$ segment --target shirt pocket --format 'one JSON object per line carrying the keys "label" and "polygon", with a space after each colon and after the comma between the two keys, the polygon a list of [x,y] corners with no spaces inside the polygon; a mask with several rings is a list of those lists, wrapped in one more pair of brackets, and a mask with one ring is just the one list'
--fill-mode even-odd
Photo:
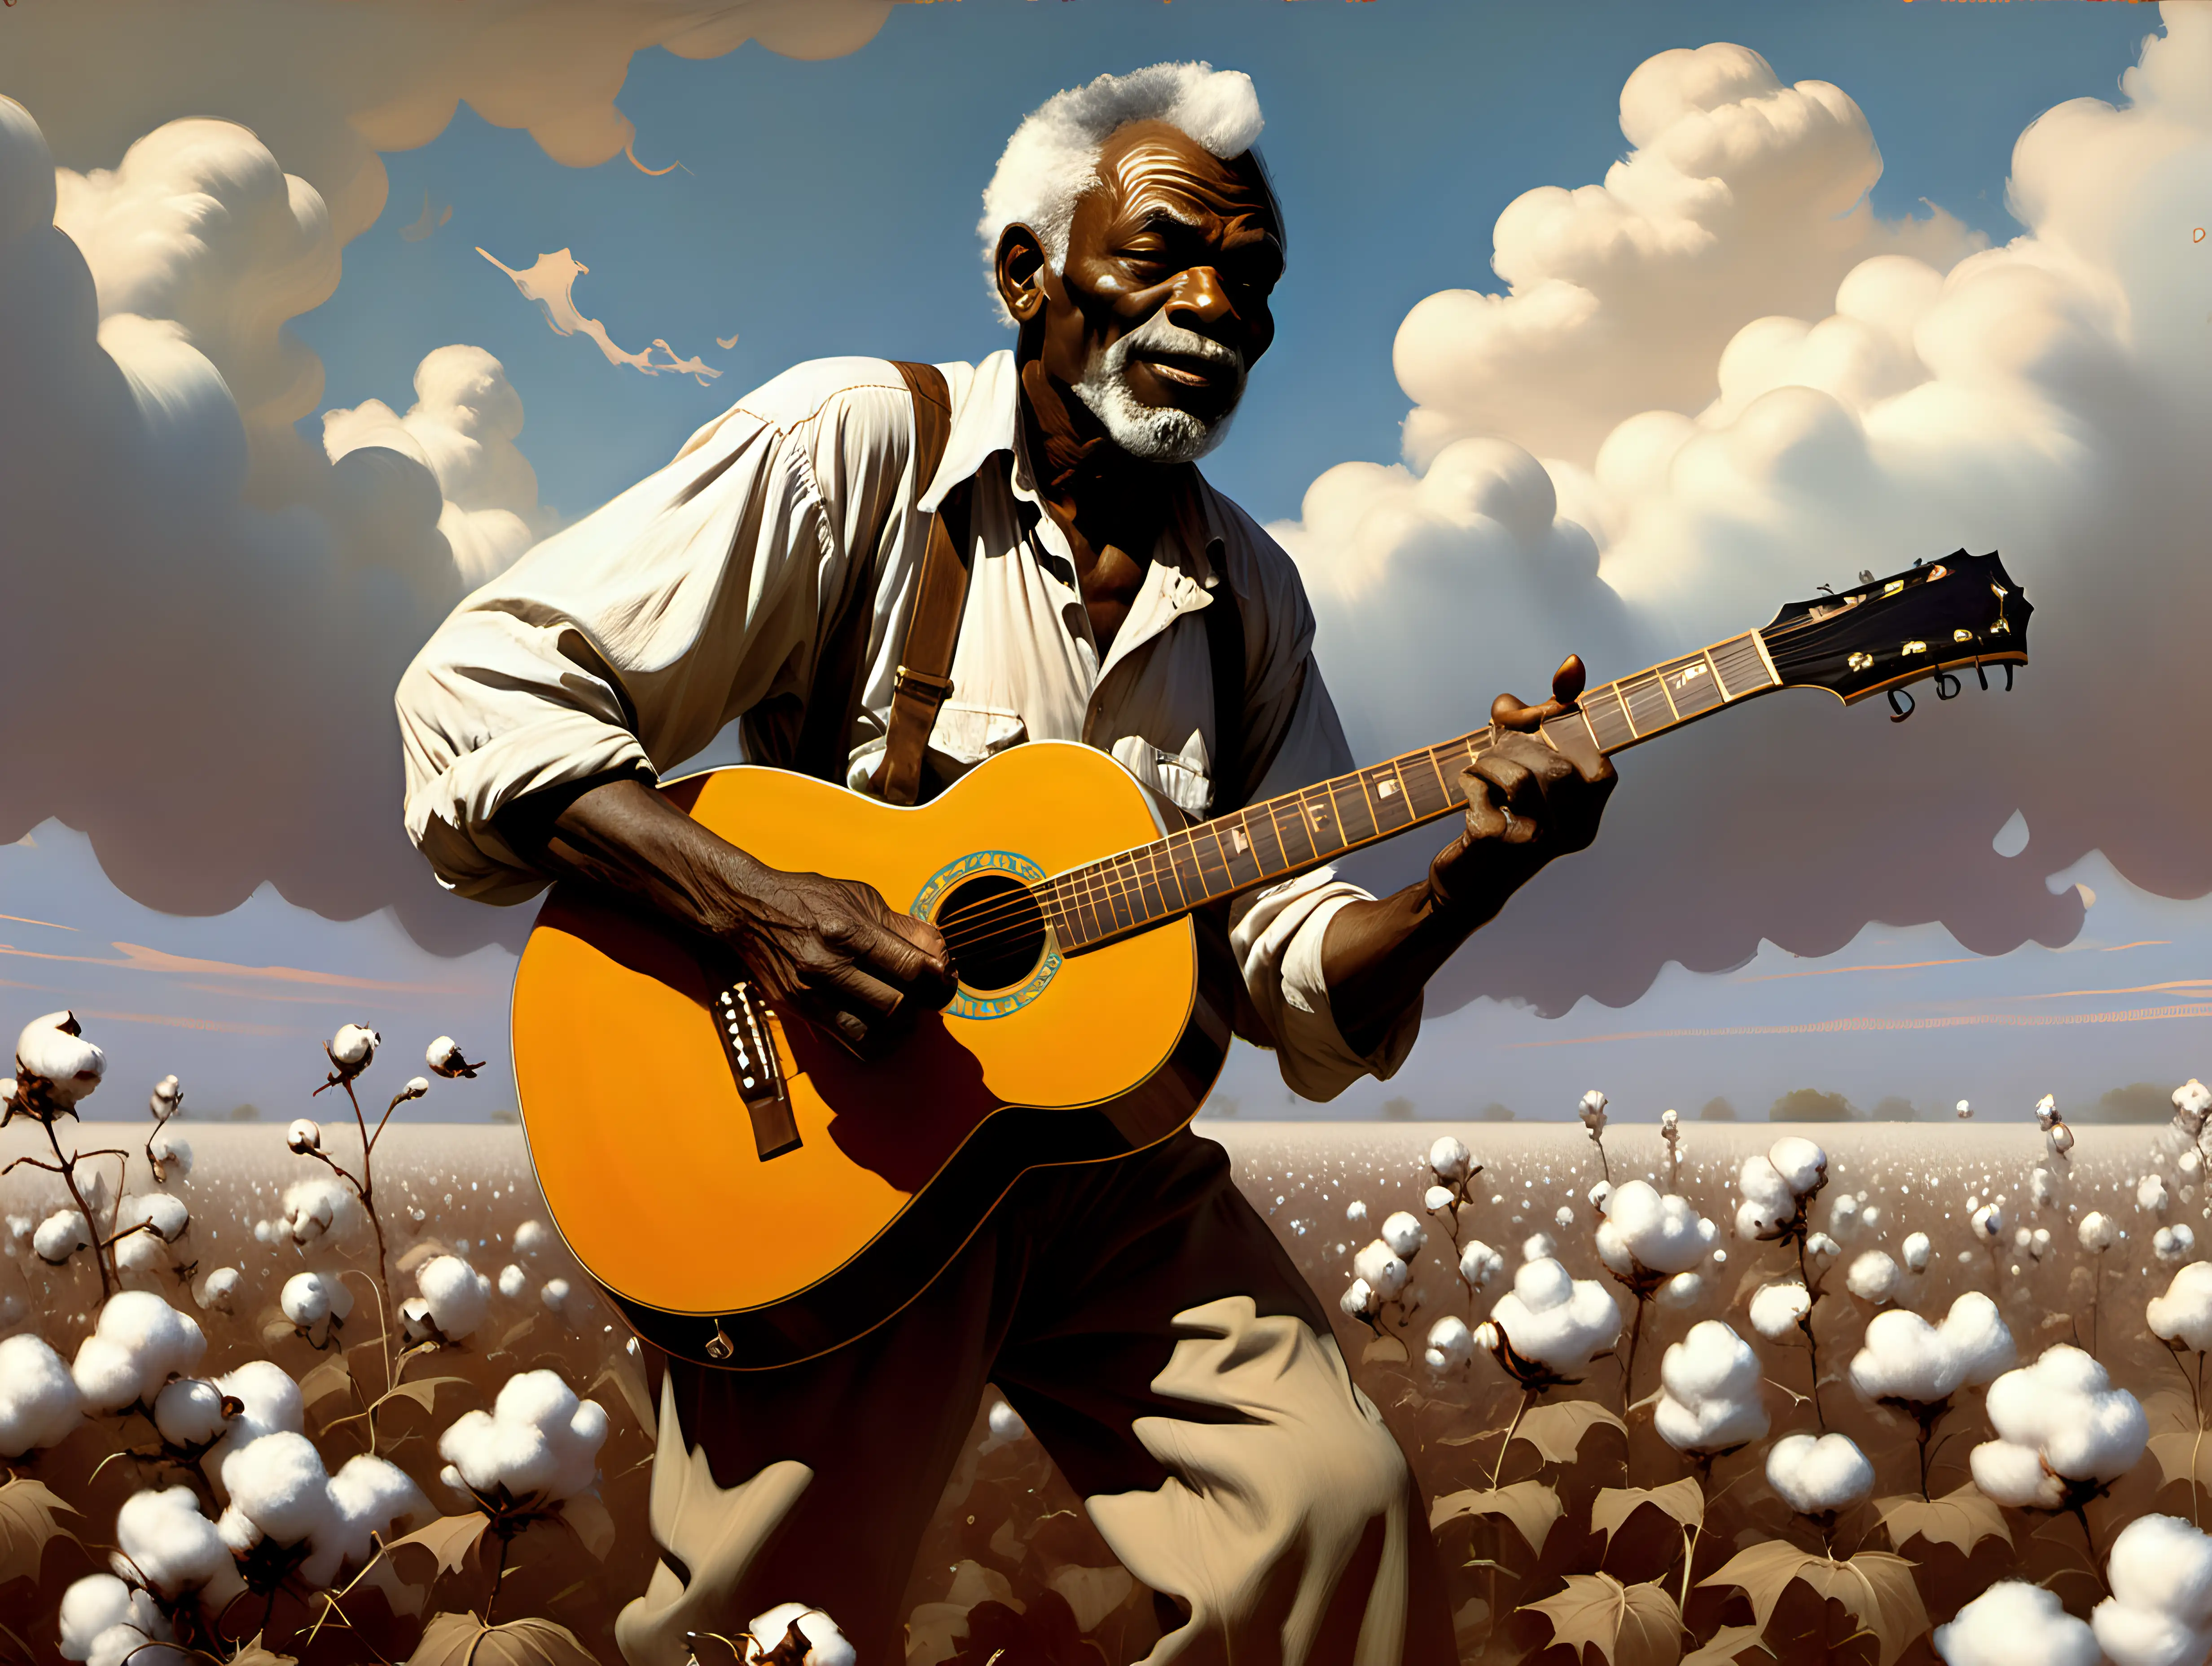
{"label": "shirt pocket", "polygon": [[1113,755],[1139,782],[1176,806],[1194,820],[1204,819],[1211,813],[1214,790],[1203,739],[1194,733],[1181,755],[1166,751],[1138,736],[1126,737],[1113,748]]}

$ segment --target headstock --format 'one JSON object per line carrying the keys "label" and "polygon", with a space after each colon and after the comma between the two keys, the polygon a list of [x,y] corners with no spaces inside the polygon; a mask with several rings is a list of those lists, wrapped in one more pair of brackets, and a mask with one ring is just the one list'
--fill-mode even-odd
{"label": "headstock", "polygon": [[1820,686],[1849,704],[1887,690],[1899,721],[1912,710],[1911,696],[1899,694],[1906,684],[1934,677],[1941,698],[1950,699],[1960,690],[1955,671],[1972,666],[1986,689],[1985,666],[2002,665],[2009,690],[2014,666],[2027,663],[2026,631],[2033,610],[1994,553],[1972,557],[1962,550],[1945,557],[1842,592],[1785,605],[1759,634],[1783,686]]}

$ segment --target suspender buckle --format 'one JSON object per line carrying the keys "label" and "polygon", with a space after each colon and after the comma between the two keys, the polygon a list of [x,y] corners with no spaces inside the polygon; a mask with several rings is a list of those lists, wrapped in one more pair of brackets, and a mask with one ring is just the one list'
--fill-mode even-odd
{"label": "suspender buckle", "polygon": [[954,686],[951,678],[919,671],[902,663],[896,669],[893,688],[894,698],[920,700],[933,712],[947,699]]}

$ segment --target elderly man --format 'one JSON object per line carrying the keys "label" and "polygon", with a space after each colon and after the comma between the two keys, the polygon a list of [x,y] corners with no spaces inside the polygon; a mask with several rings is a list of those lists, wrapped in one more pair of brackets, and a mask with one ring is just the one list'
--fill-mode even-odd
{"label": "elderly man", "polygon": [[[921,766],[933,785],[1026,738],[1083,741],[1109,751],[1176,811],[1202,817],[1348,769],[1352,762],[1310,648],[1314,622],[1290,560],[1191,465],[1219,441],[1273,331],[1268,301],[1285,261],[1280,214],[1253,145],[1261,122],[1249,80],[1200,64],[1162,64],[1058,94],[1021,125],[986,193],[982,228],[994,297],[1017,332],[1014,350],[928,374],[867,359],[810,362],[769,382],[695,435],[673,461],[473,594],[424,648],[400,687],[410,833],[450,887],[495,903],[524,899],[553,876],[610,887],[733,948],[779,1001],[869,1056],[894,1049],[915,1014],[948,1001],[959,972],[937,931],[838,876],[774,871],[671,808],[649,783],[740,718],[750,756],[820,767],[861,792],[879,788],[924,547],[940,511],[966,550],[967,591]],[[1401,1450],[1339,1357],[1326,1311],[1232,1183],[1220,1148],[1187,1132],[1129,1159],[1028,1177],[921,1299],[866,1337],[803,1365],[757,1372],[666,1362],[651,1518],[664,1561],[618,1629],[634,1666],[683,1662],[687,1632],[735,1633],[750,1616],[794,1598],[834,1614],[867,1663],[898,1657],[901,1591],[987,1384],[997,1384],[1076,1487],[1112,1551],[1152,1593],[1162,1633],[1149,1662],[1445,1663],[1453,1642],[1422,1509]],[[1425,980],[1546,860],[1590,841],[1613,778],[1605,763],[1512,735],[1471,769],[1465,828],[1419,883],[1380,901],[1322,871],[1273,888],[1212,927],[1243,1033],[1275,1049],[1287,1083],[1311,1098],[1397,1068],[1413,1042]],[[1502,696],[1499,720],[1527,730],[1575,692],[1536,708]],[[941,461],[921,467],[929,404],[942,397]]]}

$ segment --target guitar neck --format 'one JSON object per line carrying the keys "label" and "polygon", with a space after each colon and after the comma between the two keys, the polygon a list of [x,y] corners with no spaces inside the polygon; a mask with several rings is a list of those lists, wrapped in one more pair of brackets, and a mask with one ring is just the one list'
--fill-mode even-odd
{"label": "guitar neck", "polygon": [[[1216,818],[1151,843],[1053,877],[1035,888],[1065,953],[1098,946],[1245,891],[1285,879],[1349,852],[1463,808],[1460,773],[1495,743],[1495,732],[1488,727]],[[1759,634],[1755,630],[1585,692],[1576,710],[1545,721],[1541,732],[1552,744],[1589,745],[1607,756],[1782,684]]]}

